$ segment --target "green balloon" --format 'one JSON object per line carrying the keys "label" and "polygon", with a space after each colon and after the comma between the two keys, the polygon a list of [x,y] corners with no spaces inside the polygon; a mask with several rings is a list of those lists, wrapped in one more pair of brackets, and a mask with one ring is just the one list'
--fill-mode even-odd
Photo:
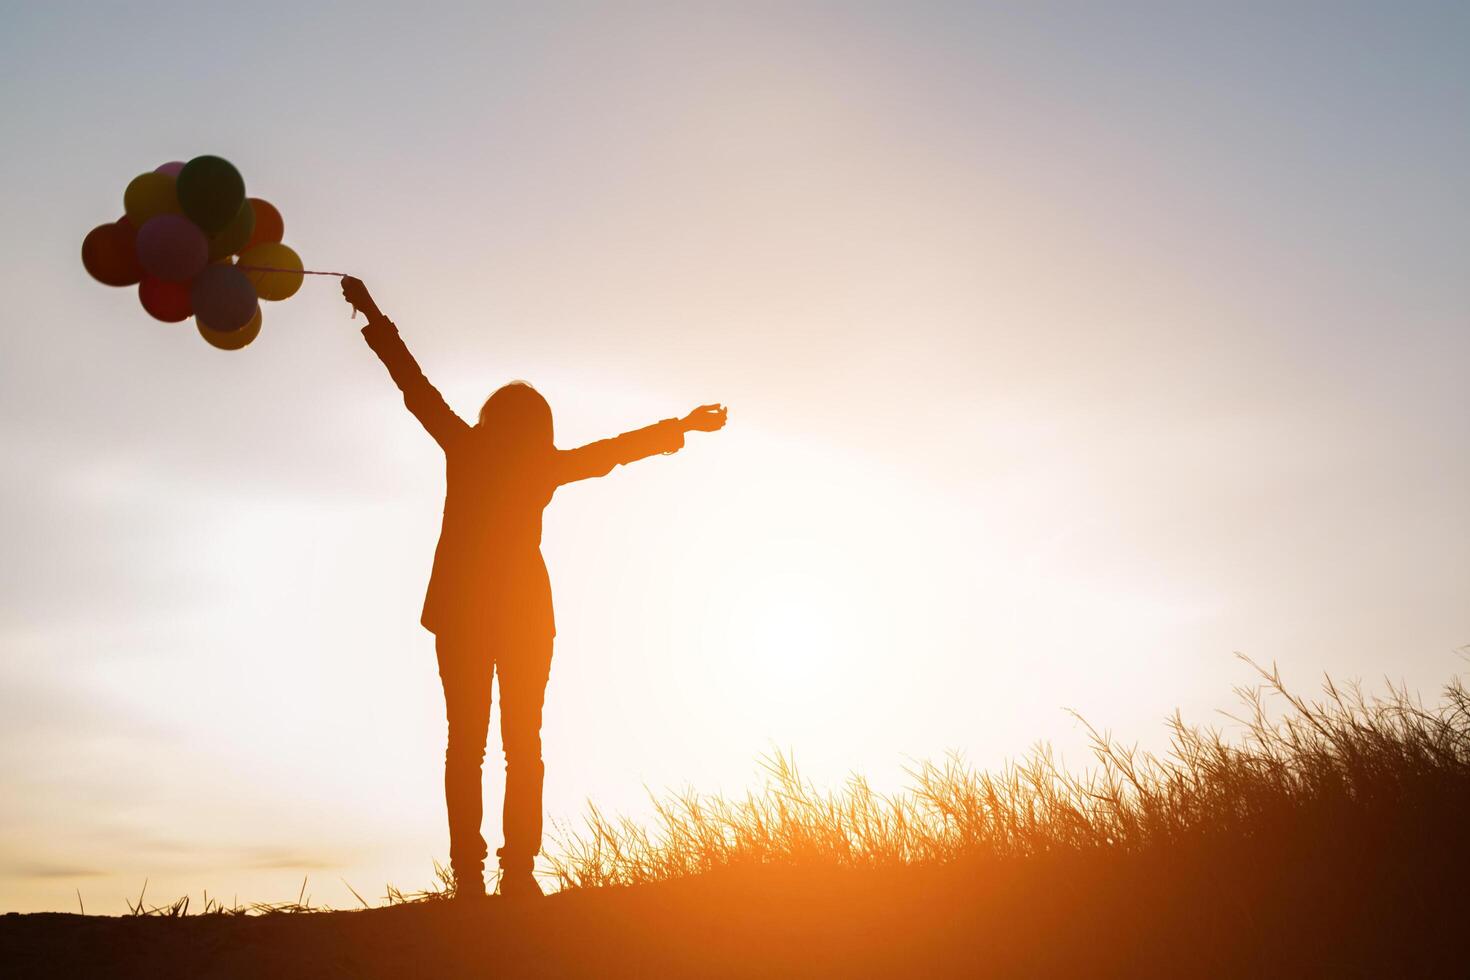
{"label": "green balloon", "polygon": [[254,230],[255,224],[255,212],[248,201],[244,201],[230,222],[218,233],[209,240],[210,260],[215,261],[244,250]]}
{"label": "green balloon", "polygon": [[220,157],[205,155],[190,160],[179,173],[176,186],[179,202],[185,215],[209,235],[219,234],[235,218],[245,198],[243,178],[232,164]]}

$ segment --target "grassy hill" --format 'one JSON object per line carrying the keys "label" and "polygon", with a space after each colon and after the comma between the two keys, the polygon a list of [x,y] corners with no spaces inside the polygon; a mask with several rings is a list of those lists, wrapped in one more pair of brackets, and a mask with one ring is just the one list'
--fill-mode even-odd
{"label": "grassy hill", "polygon": [[550,876],[563,890],[540,903],[454,902],[441,894],[384,908],[344,912],[99,916],[48,914],[0,917],[0,974],[7,976],[886,976],[1456,976],[1470,968],[1463,936],[1470,914],[1470,695],[1455,681],[1431,710],[1397,689],[1373,698],[1327,683],[1323,697],[1309,701],[1287,692],[1274,672],[1262,672],[1262,687],[1243,690],[1247,736],[1235,743],[1175,720],[1171,753],[1160,759],[1132,752],[1095,732],[1096,770],[1083,775],[1060,772],[1044,751],[1000,773],[974,773],[956,761],[917,769],[910,792],[885,798],[857,780],[839,792],[820,792],[802,781],[788,759],[770,759],[771,781],[764,791],[736,801],[690,796],[665,800],[653,829],[591,814],[584,833],[563,842]]}

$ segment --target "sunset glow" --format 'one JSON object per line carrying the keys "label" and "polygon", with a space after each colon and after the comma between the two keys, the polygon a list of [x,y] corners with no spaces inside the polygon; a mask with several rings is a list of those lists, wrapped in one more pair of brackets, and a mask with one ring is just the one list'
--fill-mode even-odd
{"label": "sunset glow", "polygon": [[[0,550],[6,554],[0,659],[0,909],[118,911],[147,878],[150,892],[292,899],[301,885],[331,905],[424,884],[446,852],[441,775],[445,720],[432,639],[418,624],[443,502],[443,460],[361,339],[332,279],[269,309],[257,342],[227,354],[85,278],[75,252],[94,215],[122,214],[113,185],[167,160],[219,152],[270,193],[307,268],[345,269],[366,281],[449,404],[468,418],[500,383],[528,378],[553,406],[558,446],[573,447],[719,401],[731,407],[725,431],[555,494],[543,532],[559,627],[545,711],[547,824],[574,825],[590,800],[608,812],[648,813],[648,790],[745,791],[762,753],[788,749],[818,785],[863,772],[881,789],[902,785],[905,765],[954,750],[993,766],[1046,739],[1081,767],[1086,738],[1066,708],[1145,745],[1162,745],[1170,712],[1222,726],[1240,650],[1310,687],[1324,671],[1436,690],[1470,639],[1470,384],[1470,74],[1465,11],[1431,4],[1401,17],[1388,5],[1141,5],[1125,19],[1110,5],[796,3],[473,6],[259,5],[249,28],[204,36],[191,18],[37,4],[0,14],[3,95],[0,381]],[[501,771],[493,723],[486,784]]]}

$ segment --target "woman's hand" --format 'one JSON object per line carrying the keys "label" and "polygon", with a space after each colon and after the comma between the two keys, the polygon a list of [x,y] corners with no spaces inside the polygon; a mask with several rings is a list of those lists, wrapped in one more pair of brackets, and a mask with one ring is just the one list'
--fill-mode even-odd
{"label": "woman's hand", "polygon": [[697,431],[712,432],[720,429],[726,424],[728,409],[724,406],[717,404],[707,404],[696,408],[679,421],[684,431]]}
{"label": "woman's hand", "polygon": [[361,310],[367,314],[370,320],[383,317],[364,284],[360,279],[348,276],[342,278],[341,283],[344,299],[353,307],[354,311]]}

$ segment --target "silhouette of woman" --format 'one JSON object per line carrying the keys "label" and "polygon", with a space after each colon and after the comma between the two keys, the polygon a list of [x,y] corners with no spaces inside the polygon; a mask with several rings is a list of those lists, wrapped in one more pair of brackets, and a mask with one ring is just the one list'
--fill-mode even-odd
{"label": "silhouette of woman", "polygon": [[543,511],[560,485],[607,474],[617,465],[681,449],[685,431],[718,431],[726,422],[724,406],[703,405],[686,415],[568,451],[554,447],[551,408],[534,387],[514,381],[495,391],[484,404],[473,427],[456,415],[421,371],[392,322],[381,314],[362,281],[348,277],[341,282],[345,299],[369,317],[362,334],[402,392],[406,406],[441,447],[446,457],[446,493],[442,525],[420,622],[434,634],[448,722],[445,783],[455,894],[468,897],[484,894],[481,771],[486,745],[493,675],[499,674],[502,741],[506,767],[499,893],[512,896],[540,895],[531,867],[541,847],[543,767],[540,730],[555,629],[549,580],[540,549]]}

